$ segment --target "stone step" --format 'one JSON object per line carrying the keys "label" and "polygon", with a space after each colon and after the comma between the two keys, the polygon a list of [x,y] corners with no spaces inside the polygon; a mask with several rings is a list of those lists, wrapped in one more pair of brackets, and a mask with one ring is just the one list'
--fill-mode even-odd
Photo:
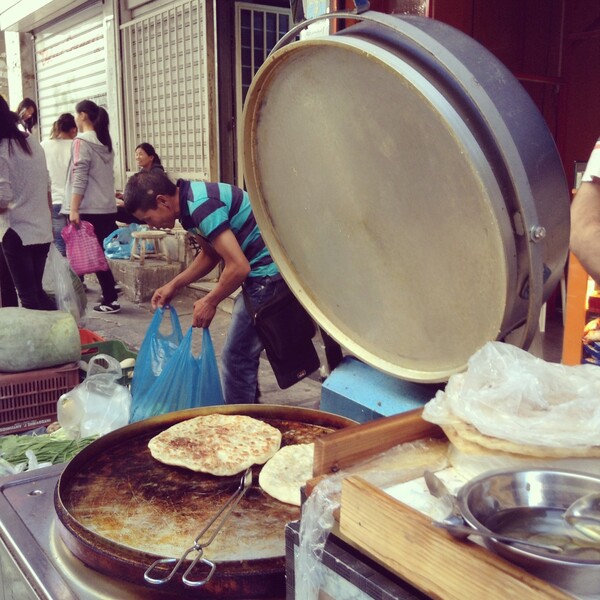
{"label": "stone step", "polygon": [[[150,301],[155,290],[165,284],[183,270],[183,264],[174,261],[169,264],[163,260],[150,258],[145,260],[143,267],[138,261],[109,259],[109,263],[116,280],[120,283],[127,299],[137,303]],[[192,298],[198,299],[211,291],[218,283],[214,280],[203,280],[192,284],[185,289],[183,293]],[[241,288],[220,303],[219,308],[230,314],[237,294],[241,292]]]}
{"label": "stone step", "polygon": [[164,285],[184,269],[182,263],[172,261],[170,264],[163,260],[151,258],[146,259],[143,266],[138,261],[110,259],[108,261],[112,272],[115,278],[121,285],[126,298],[137,303],[148,302],[156,289]]}

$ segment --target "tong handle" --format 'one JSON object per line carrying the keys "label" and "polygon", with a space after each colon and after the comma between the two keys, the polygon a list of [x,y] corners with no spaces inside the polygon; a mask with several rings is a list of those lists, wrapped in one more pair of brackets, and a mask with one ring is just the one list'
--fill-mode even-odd
{"label": "tong handle", "polygon": [[[238,487],[234,494],[229,498],[221,508],[202,530],[194,540],[196,549],[202,549],[208,546],[214,539],[233,510],[244,495],[251,483],[251,468],[248,468],[244,473],[241,479]],[[200,544],[200,540],[219,519],[221,518],[214,530],[206,542]]]}
{"label": "tong handle", "polygon": [[[187,568],[182,576],[182,580],[184,584],[190,587],[198,587],[206,584],[212,577],[216,569],[216,564],[209,560],[203,557],[203,548],[195,543],[194,545],[187,549],[179,559],[173,558],[164,558],[156,560],[144,573],[144,579],[149,583],[156,585],[161,585],[170,581],[177,572],[184,561],[191,552],[196,551],[197,555]],[[208,574],[201,580],[190,579],[189,576],[192,571],[199,562],[208,566],[209,570]],[[166,576],[161,578],[151,576],[152,571],[160,565],[169,565],[169,564],[174,566]]]}
{"label": "tong handle", "polygon": [[[196,551],[197,555],[185,571],[182,577],[183,583],[190,587],[198,587],[206,584],[212,577],[216,568],[216,564],[203,557],[204,550],[214,539],[233,510],[240,501],[252,483],[252,471],[250,466],[244,473],[235,492],[205,526],[194,540],[194,544],[184,551],[179,559],[173,558],[162,558],[153,562],[144,573],[145,582],[156,585],[161,585],[170,581],[181,566],[190,553]],[[209,572],[207,576],[200,580],[189,579],[189,575],[199,562],[209,567]],[[160,565],[174,565],[170,572],[162,578],[152,576],[152,571]],[[219,519],[221,519],[206,542],[200,544],[200,540]]]}
{"label": "tong handle", "polygon": [[[189,553],[196,549],[195,545],[187,549],[179,559],[175,558],[166,558],[158,559],[152,563],[144,573],[144,578],[146,582],[156,585],[161,585],[166,583],[171,580]],[[165,577],[159,578],[151,576],[152,571],[160,565],[167,565],[170,564],[176,564]],[[194,562],[197,562],[197,558]]]}
{"label": "tong handle", "polygon": [[[199,587],[209,582],[213,575],[216,569],[216,564],[209,560],[202,557],[202,549],[200,549],[197,557],[192,562],[188,568],[187,568],[182,577],[182,581],[186,586],[193,587]],[[198,562],[208,566],[210,570],[204,579],[199,580],[191,579],[188,577]]]}

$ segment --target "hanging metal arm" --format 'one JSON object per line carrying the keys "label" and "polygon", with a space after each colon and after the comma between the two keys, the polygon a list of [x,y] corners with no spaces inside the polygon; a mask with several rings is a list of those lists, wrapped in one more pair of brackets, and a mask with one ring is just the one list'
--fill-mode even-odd
{"label": "hanging metal arm", "polygon": [[370,10],[370,2],[367,0],[354,0],[355,9],[351,10],[335,11],[330,13],[326,13],[312,18],[303,20],[290,29],[277,43],[269,54],[272,54],[282,47],[286,45],[291,41],[295,39],[298,34],[312,24],[319,21],[326,20],[330,20],[338,18],[354,18]]}

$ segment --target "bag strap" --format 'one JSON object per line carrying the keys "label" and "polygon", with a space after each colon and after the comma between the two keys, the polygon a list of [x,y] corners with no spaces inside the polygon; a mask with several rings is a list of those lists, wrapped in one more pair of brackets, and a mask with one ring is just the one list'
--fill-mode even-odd
{"label": "bag strap", "polygon": [[248,294],[246,291],[245,286],[246,285],[242,284],[242,292],[246,308],[250,315],[252,319],[253,323],[257,322],[256,321],[256,312]]}

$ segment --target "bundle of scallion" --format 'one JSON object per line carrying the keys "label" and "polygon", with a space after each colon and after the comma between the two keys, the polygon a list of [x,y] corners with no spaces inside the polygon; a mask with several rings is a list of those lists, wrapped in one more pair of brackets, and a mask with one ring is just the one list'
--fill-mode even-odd
{"label": "bundle of scallion", "polygon": [[57,432],[35,435],[11,435],[0,437],[0,457],[13,466],[28,461],[27,451],[33,452],[38,463],[46,463],[57,464],[67,462],[90,443],[95,440],[97,436],[90,437],[77,440],[68,439],[64,431],[60,428]]}

